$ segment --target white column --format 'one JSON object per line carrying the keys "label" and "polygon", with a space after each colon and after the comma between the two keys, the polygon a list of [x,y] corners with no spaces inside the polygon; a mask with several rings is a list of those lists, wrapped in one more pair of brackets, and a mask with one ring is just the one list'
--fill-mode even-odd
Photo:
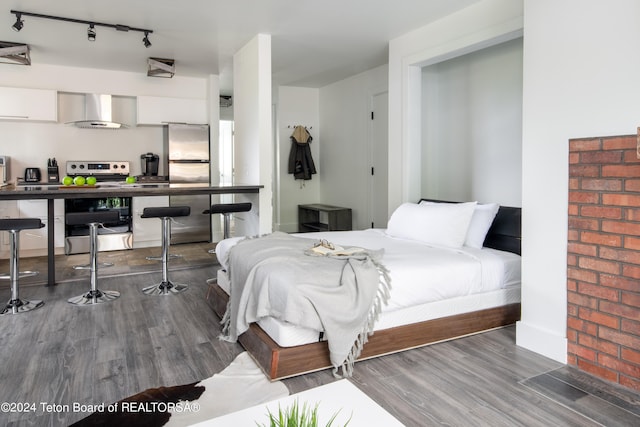
{"label": "white column", "polygon": [[258,196],[252,195],[247,196],[237,195],[236,201],[251,201],[254,205],[252,212],[236,215],[240,220],[235,222],[237,235],[250,235],[270,233],[272,229],[272,189],[273,167],[271,54],[271,35],[259,34],[234,55],[233,77],[234,85],[234,123],[235,127],[234,146],[234,183],[239,184],[259,184],[264,186]]}

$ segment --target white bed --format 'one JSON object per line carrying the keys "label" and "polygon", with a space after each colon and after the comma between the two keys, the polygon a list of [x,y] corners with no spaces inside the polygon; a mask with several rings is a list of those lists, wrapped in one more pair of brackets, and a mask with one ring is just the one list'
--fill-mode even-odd
{"label": "white bed", "polygon": [[[385,253],[382,261],[389,271],[391,278],[391,298],[383,310],[374,330],[378,330],[520,302],[520,255],[488,248],[480,249],[464,247],[454,249],[441,246],[435,246],[413,240],[390,237],[381,228],[356,231],[307,233],[295,234],[301,238],[310,239],[311,243],[324,239],[341,246],[354,246],[372,249],[384,248]],[[281,347],[291,347],[319,341],[321,331],[299,327],[267,316],[256,323]],[[226,272],[228,251],[240,238],[230,238],[216,245],[216,255],[223,268],[218,271],[218,285],[228,294],[230,286]]]}
{"label": "white bed", "polygon": [[[405,204],[398,208],[389,221],[389,228],[353,231],[295,234],[302,239],[309,239],[310,246],[321,238],[344,247],[355,246],[373,250],[385,248],[381,263],[389,270],[391,281],[390,299],[375,324],[374,331],[358,360],[377,356],[470,334],[514,323],[520,316],[520,209],[471,203],[453,204],[422,201],[420,204]],[[299,327],[272,317],[263,317],[237,339],[272,379],[282,378],[331,366],[321,331]],[[215,294],[214,309],[222,318],[229,298],[230,283],[226,273],[228,252],[241,238],[230,238],[216,244],[216,254],[222,267],[218,272],[218,283],[214,287]]]}

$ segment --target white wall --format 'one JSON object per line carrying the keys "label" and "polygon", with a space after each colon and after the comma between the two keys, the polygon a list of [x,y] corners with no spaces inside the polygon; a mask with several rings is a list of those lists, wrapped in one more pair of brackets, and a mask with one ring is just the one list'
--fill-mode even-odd
{"label": "white wall", "polygon": [[[65,162],[69,160],[89,160],[93,159],[116,160],[127,160],[131,162],[132,175],[141,174],[140,154],[147,152],[162,154],[163,148],[161,127],[135,127],[135,97],[114,97],[113,104],[121,114],[123,122],[133,126],[127,129],[112,130],[92,129],[81,129],[64,123],[79,119],[69,111],[78,109],[75,105],[83,106],[84,98],[81,94],[59,93],[58,122],[54,123],[15,121],[0,121],[0,153],[10,156],[11,180],[22,177],[25,167],[39,167],[44,175],[46,171],[47,159],[55,157],[59,164],[61,177],[64,176]],[[158,173],[163,173],[162,168]]]}
{"label": "white wall", "polygon": [[520,38],[422,68],[423,103],[422,108],[422,163],[421,196],[446,200],[477,200],[481,202],[495,202],[509,206],[521,206],[522,144],[522,39]]}
{"label": "white wall", "polygon": [[370,217],[369,212],[371,204],[369,200],[368,189],[371,178],[370,169],[371,163],[370,142],[370,116],[372,96],[386,90],[388,77],[387,66],[381,66],[327,86],[320,89],[320,121],[322,128],[322,137],[318,142],[322,168],[320,174],[320,199],[322,203],[352,208],[354,229],[362,229],[370,227]]}
{"label": "white wall", "polygon": [[636,21],[640,13],[640,2],[633,0],[616,0],[605,2],[597,0],[524,0],[524,23],[523,160],[523,313],[517,329],[518,344],[558,360],[566,361],[566,287],[568,163],[568,142],[569,138],[635,134],[640,119],[640,87],[637,82],[640,63],[640,27]]}
{"label": "white wall", "polygon": [[421,157],[414,153],[420,153],[421,145],[421,92],[422,67],[446,60],[521,36],[523,27],[522,6],[521,1],[505,0],[482,0],[465,9],[390,41],[389,50],[389,207],[390,213],[404,201],[415,201],[421,196]]}
{"label": "white wall", "polygon": [[[319,90],[314,88],[286,87],[279,87],[277,107],[278,125],[275,165],[275,184],[274,193],[277,197],[274,220],[274,229],[286,232],[298,232],[298,221],[297,208],[298,204],[318,203],[320,199],[320,177],[322,173],[319,152],[323,139],[320,132],[319,119]],[[291,147],[291,135],[297,125],[306,126],[313,139],[310,145],[312,155],[318,174],[312,176],[311,180],[303,181],[294,179],[293,175],[288,173],[288,164]]]}
{"label": "white wall", "polygon": [[637,72],[640,67],[640,56],[632,54],[640,49],[640,28],[635,21],[640,14],[640,3],[633,0],[616,0],[611,2],[570,0],[524,0],[524,6],[519,2],[503,0],[484,0],[458,13],[391,41],[390,48],[390,207],[407,200],[417,187],[411,166],[403,174],[403,167],[413,165],[407,157],[415,138],[415,110],[419,108],[410,90],[414,88],[416,67],[430,61],[435,62],[502,37],[508,37],[524,27],[523,66],[523,148],[522,197],[523,218],[522,265],[522,319],[517,325],[517,344],[562,362],[566,362],[566,289],[568,158],[568,142],[569,138],[629,134],[635,133],[640,113]]}
{"label": "white wall", "polygon": [[[139,154],[150,151],[162,155],[162,127],[135,127],[136,117],[135,95],[168,96],[207,99],[208,93],[207,79],[174,76],[172,79],[150,78],[146,74],[45,65],[20,66],[1,64],[0,86],[52,89],[60,92],[58,104],[58,123],[45,123],[14,121],[0,121],[0,154],[11,156],[12,179],[22,175],[25,167],[39,167],[45,172],[47,158],[55,157],[64,169],[64,161],[103,158],[109,160],[130,160],[133,174],[141,174]],[[72,114],[82,109],[82,97],[78,94],[87,92],[114,94],[114,104],[122,119],[131,128],[114,131],[76,128],[63,123],[77,118]]]}
{"label": "white wall", "polygon": [[185,77],[177,75],[170,79],[148,77],[145,72],[137,73],[40,64],[34,64],[30,66],[22,66],[2,64],[2,72],[0,76],[0,86],[6,86],[51,89],[67,92],[96,93],[105,93],[114,95],[133,96],[139,95],[176,97],[204,99],[206,95],[207,80],[203,78]]}

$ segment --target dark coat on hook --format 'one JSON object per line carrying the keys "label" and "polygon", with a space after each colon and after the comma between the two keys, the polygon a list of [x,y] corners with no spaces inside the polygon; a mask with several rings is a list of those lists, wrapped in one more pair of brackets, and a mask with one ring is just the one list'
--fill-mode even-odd
{"label": "dark coat on hook", "polygon": [[289,158],[288,169],[288,173],[293,174],[295,179],[309,180],[312,178],[312,174],[316,174],[316,170],[310,149],[310,145],[312,138],[304,126],[296,126],[291,138],[292,143]]}

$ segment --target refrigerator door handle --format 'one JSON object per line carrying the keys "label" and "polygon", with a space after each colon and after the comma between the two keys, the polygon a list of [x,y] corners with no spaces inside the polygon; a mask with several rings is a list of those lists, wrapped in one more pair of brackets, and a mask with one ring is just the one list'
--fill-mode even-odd
{"label": "refrigerator door handle", "polygon": [[209,160],[205,159],[193,159],[189,160],[181,159],[169,159],[169,162],[172,163],[209,163]]}

